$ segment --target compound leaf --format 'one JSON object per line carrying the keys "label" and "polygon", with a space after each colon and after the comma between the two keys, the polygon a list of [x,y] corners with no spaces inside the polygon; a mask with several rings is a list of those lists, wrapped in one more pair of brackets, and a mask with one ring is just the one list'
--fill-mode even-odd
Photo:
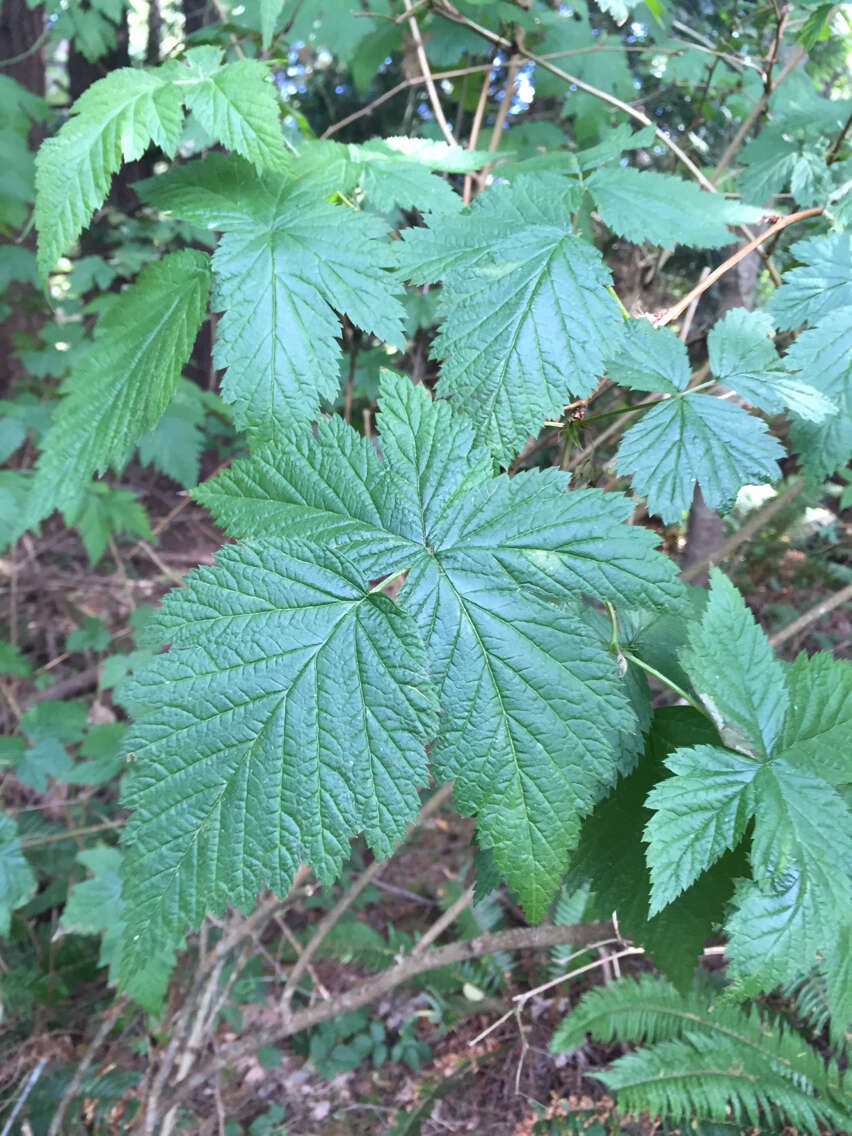
{"label": "compound leaf", "polygon": [[186,250],[166,255],[146,267],[134,283],[123,292],[100,321],[94,343],[65,385],[64,394],[45,439],[22,527],[32,526],[55,509],[74,511],[93,473],[111,468],[122,470],[141,435],[154,427],[170,401],[204,315],[209,287],[209,257],[198,251]]}
{"label": "compound leaf", "polygon": [[434,358],[444,360],[438,390],[463,402],[466,414],[474,420],[479,436],[505,466],[531,434],[537,434],[544,419],[559,414],[570,397],[590,394],[603,368],[603,344],[611,345],[620,332],[621,319],[617,305],[605,289],[612,281],[596,250],[571,232],[571,211],[564,198],[573,188],[561,179],[543,176],[534,179],[523,177],[480,194],[469,211],[454,217],[442,216],[434,229],[405,229],[401,273],[414,283],[443,282],[439,310],[443,324],[431,350]]}
{"label": "compound leaf", "polygon": [[238,158],[211,155],[202,163],[176,170],[147,184],[143,192],[152,203],[197,224],[224,232],[213,258],[215,309],[225,312],[217,326],[216,364],[228,370],[222,384],[222,397],[235,404],[238,428],[254,427],[266,434],[285,428],[293,420],[315,418],[321,401],[333,402],[338,392],[340,311],[356,325],[403,349],[401,287],[385,269],[393,260],[385,225],[377,218],[322,200],[321,187],[307,177],[301,180],[287,174],[259,178]]}
{"label": "compound leaf", "polygon": [[802,264],[785,273],[782,285],[770,298],[767,308],[780,328],[793,328],[805,322],[815,324],[820,318],[852,304],[852,233],[836,231],[825,235],[797,242],[791,246],[791,252]]}
{"label": "compound leaf", "polygon": [[123,797],[134,810],[127,832],[125,888],[128,927],[121,973],[126,977],[153,946],[176,946],[187,926],[229,902],[247,908],[264,884],[284,895],[301,860],[329,882],[347,854],[349,839],[362,830],[377,855],[387,856],[418,812],[418,787],[427,784],[425,744],[434,735],[436,702],[428,676],[425,650],[413,621],[386,596],[372,593],[355,565],[330,550],[283,540],[220,549],[216,567],[195,570],[184,589],[170,594],[154,626],[173,646],[134,674],[122,696],[136,709],[136,723],[127,744],[138,754]]}
{"label": "compound leaf", "polygon": [[[708,333],[708,346],[711,369],[717,379],[756,407],[770,413],[776,413],[786,409],[799,418],[812,422],[821,422],[826,418],[837,414],[837,405],[814,385],[788,373],[778,357],[771,339],[773,323],[767,313],[738,308],[730,310]],[[810,373],[805,367],[795,367],[806,375]]]}
{"label": "compound leaf", "polygon": [[[387,855],[417,809],[416,787],[426,781],[424,743],[436,737],[430,754],[437,779],[456,777],[460,807],[477,815],[480,835],[533,917],[539,917],[555,890],[580,819],[617,776],[621,736],[635,723],[613,655],[591,635],[575,604],[578,592],[589,591],[661,605],[680,591],[671,564],[652,550],[654,536],[623,525],[630,503],[594,490],[566,493],[567,476],[558,472],[495,478],[489,453],[475,446],[472,428],[408,379],[385,373],[380,396],[383,464],[369,442],[336,417],[289,433],[196,492],[246,543],[221,550],[216,569],[201,569],[166,601],[152,637],[173,645],[131,680],[124,698],[138,708],[133,746],[139,757],[125,801],[136,809],[129,831],[128,885],[134,924],[127,959],[166,936],[171,944],[211,906],[249,903],[262,883],[283,890],[302,859],[330,879],[345,856],[349,837],[362,830],[378,854]],[[396,606],[368,584],[407,570]],[[433,685],[442,711],[435,726]]]}
{"label": "compound leaf", "polygon": [[649,512],[659,514],[667,524],[681,519],[692,503],[695,485],[699,483],[707,506],[723,511],[731,507],[742,484],[777,480],[783,448],[768,432],[765,424],[740,407],[699,391],[688,391],[689,365],[685,347],[669,328],[654,328],[646,319],[629,321],[624,331],[624,350],[608,358],[607,369],[614,382],[640,390],[657,391],[667,397],[643,412],[641,419],[626,430],[615,456],[619,471],[633,474],[633,488],[647,498]]}
{"label": "compound leaf", "polygon": [[797,372],[837,406],[836,412],[825,422],[818,424],[805,420],[795,421],[791,428],[791,447],[800,454],[802,467],[809,481],[819,483],[848,463],[852,454],[852,305],[818,318],[815,326],[802,332],[787,352],[785,362],[788,367]]}

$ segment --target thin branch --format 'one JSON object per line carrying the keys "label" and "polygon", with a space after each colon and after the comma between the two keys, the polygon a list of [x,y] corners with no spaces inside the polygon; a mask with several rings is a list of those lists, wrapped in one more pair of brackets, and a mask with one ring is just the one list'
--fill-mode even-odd
{"label": "thin branch", "polygon": [[[377,108],[398,94],[412,87],[423,83],[423,77],[419,76],[403,80],[392,88],[373,99],[370,103],[328,127],[320,137],[325,140],[337,133],[342,129],[361,118],[369,115]],[[467,75],[491,71],[494,64],[488,63],[468,67],[433,73],[433,79],[446,79],[463,77]]]}
{"label": "thin branch", "polygon": [[[473,119],[468,144],[468,150],[475,150],[478,142],[478,138],[487,104],[487,100],[490,88],[492,65],[489,65],[489,70],[484,77]],[[473,177],[472,172],[465,175],[463,186],[463,205],[469,205],[472,197]]]}
{"label": "thin branch", "polygon": [[733,533],[715,549],[685,569],[681,574],[681,580],[688,582],[700,576],[709,567],[724,561],[741,545],[748,541],[769,522],[773,516],[779,512],[800,494],[804,486],[803,478],[797,478],[783,492],[774,496],[748,517],[742,526]]}
{"label": "thin branch", "polygon": [[410,953],[413,956],[422,954],[458,917],[474,901],[475,885],[471,885],[461,893],[459,897],[451,905],[427,930],[424,934],[412,948]]}
{"label": "thin branch", "polygon": [[25,60],[38,51],[47,39],[50,29],[47,24],[30,47],[17,55],[6,59],[0,60],[0,70],[9,68]]}
{"label": "thin branch", "polygon": [[517,53],[571,85],[609,104],[645,126],[652,127],[658,140],[663,143],[689,171],[704,188],[711,192],[716,192],[716,188],[707,178],[700,169],[676,143],[642,111],[614,96],[555,66],[545,57],[534,54],[522,46],[486,28],[465,16],[451,5],[448,0],[434,8],[435,12],[451,22],[462,25],[489,42],[502,49]]}
{"label": "thin branch", "polygon": [[455,145],[455,139],[443,112],[433,78],[416,16],[412,14],[413,10],[412,0],[404,0],[410,32],[414,43],[423,78],[436,121],[445,139],[450,146]]}
{"label": "thin branch", "polygon": [[566,943],[582,946],[612,935],[612,925],[596,923],[582,923],[574,925],[557,925],[543,924],[483,934],[474,938],[431,949],[422,955],[406,956],[396,965],[366,981],[358,983],[329,1003],[324,1003],[298,1011],[274,1024],[256,1029],[251,1035],[223,1048],[222,1052],[207,1062],[175,1090],[172,1097],[173,1103],[178,1103],[201,1085],[207,1083],[217,1070],[232,1066],[242,1058],[254,1053],[259,1046],[276,1044],[298,1032],[375,1001],[384,994],[421,973],[502,951],[515,951],[527,949],[543,949]]}
{"label": "thin branch", "polygon": [[63,1123],[68,1107],[78,1092],[85,1076],[102,1044],[117,1018],[126,1006],[127,999],[122,995],[106,1012],[96,1032],[83,1057],[77,1065],[73,1077],[65,1090],[53,1116],[47,1132],[47,1136],[59,1136],[63,1130]]}
{"label": "thin branch", "polygon": [[[387,865],[387,860],[376,860],[360,875],[319,923],[311,938],[294,964],[279,1003],[279,1008],[284,1016],[288,1013],[290,1003],[301,979],[323,941],[345,912],[364,889]],[[431,815],[439,809],[452,794],[452,783],[448,783],[438,789],[423,807],[416,821],[409,828],[406,839]]]}
{"label": "thin branch", "polygon": [[830,148],[826,156],[826,164],[830,166],[837,160],[840,148],[847,134],[852,126],[852,114],[850,114],[835,141]]}
{"label": "thin branch", "polygon": [[802,61],[806,57],[807,53],[804,47],[799,46],[772,84],[769,90],[765,90],[750,111],[743,120],[733,138],[723,153],[709,180],[711,184],[715,188],[719,180],[732,161],[755,122],[762,114],[766,108],[770,98],[780,85]]}
{"label": "thin branch", "polygon": [[821,206],[804,210],[780,218],[762,233],[756,236],[705,277],[678,302],[653,321],[656,326],[664,326],[676,318],[710,287],[750,253],[773,236],[793,224],[822,214],[824,210]]}
{"label": "thin branch", "polygon": [[[40,1058],[33,1069],[16,1101],[15,1105],[2,1130],[2,1136],[9,1136],[16,1118],[38,1080],[47,1062],[47,1058]],[[51,1134],[53,1128],[51,1124]]]}
{"label": "thin branch", "polygon": [[836,608],[842,605],[852,601],[852,581],[843,588],[830,597],[817,603],[785,627],[768,637],[769,644],[774,647],[780,645]]}

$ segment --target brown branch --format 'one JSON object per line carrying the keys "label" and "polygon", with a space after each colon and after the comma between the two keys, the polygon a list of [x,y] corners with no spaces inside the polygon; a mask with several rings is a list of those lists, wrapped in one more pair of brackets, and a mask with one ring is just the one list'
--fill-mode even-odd
{"label": "brown branch", "polygon": [[664,326],[676,318],[710,287],[738,263],[767,240],[790,225],[822,214],[824,210],[822,206],[804,210],[780,218],[762,233],[757,235],[704,278],[679,301],[654,321],[656,326]]}
{"label": "brown branch", "polygon": [[775,647],[786,641],[836,608],[852,600],[852,581],[829,598],[820,601],[782,629],[769,636],[768,640],[771,646]]}
{"label": "brown branch", "polygon": [[465,940],[434,948],[421,955],[409,955],[381,974],[355,985],[331,1001],[297,1011],[276,1024],[255,1030],[250,1037],[241,1039],[209,1060],[173,1092],[170,1100],[176,1104],[208,1081],[218,1070],[233,1066],[241,1059],[254,1053],[260,1046],[277,1044],[296,1033],[351,1010],[367,1005],[401,984],[422,973],[501,951],[538,950],[565,943],[583,946],[612,935],[612,925],[595,923],[583,923],[574,925],[557,925],[543,924],[484,934],[470,940]]}
{"label": "brown branch", "polygon": [[[378,96],[364,107],[333,124],[326,129],[320,137],[326,139],[331,137],[342,129],[361,118],[369,115],[378,107],[390,99],[413,86],[417,86],[423,83],[423,77],[419,76],[403,80],[392,88]],[[457,78],[467,75],[492,71],[493,64],[489,63],[433,73],[433,79]]]}
{"label": "brown branch", "polygon": [[714,188],[740,148],[744,140],[751,128],[767,107],[769,99],[781,84],[806,56],[806,51],[801,45],[788,61],[768,91],[764,91],[743,121],[720,159],[709,180]]}
{"label": "brown branch", "polygon": [[[279,1002],[279,1008],[283,1016],[288,1013],[290,1003],[300,981],[325,938],[357,897],[366,887],[387,865],[388,860],[376,860],[360,875],[319,923],[314,933],[293,966]],[[409,828],[406,839],[450,798],[454,784],[448,783],[438,789],[422,808],[416,820]]]}
{"label": "brown branch", "polygon": [[436,121],[446,142],[450,145],[454,145],[456,141],[445,117],[437,92],[424,46],[422,37],[416,15],[412,15],[413,9],[412,0],[404,0],[410,32],[413,40],[422,75]]}
{"label": "brown branch", "polygon": [[434,7],[435,12],[451,22],[464,26],[492,44],[504,50],[517,53],[571,85],[605,102],[626,114],[643,125],[654,129],[655,137],[671,151],[705,189],[716,193],[716,188],[707,178],[701,170],[675,142],[642,111],[554,65],[545,57],[534,54],[522,46],[486,28],[465,16],[451,5],[448,0]]}
{"label": "brown branch", "polygon": [[66,1112],[70,1104],[79,1091],[84,1078],[96,1054],[119,1015],[126,1008],[127,1000],[122,995],[106,1012],[96,1032],[83,1057],[77,1065],[74,1074],[61,1099],[52,1118],[46,1136],[60,1136]]}
{"label": "brown branch", "polygon": [[[491,65],[489,65],[489,70],[484,76],[483,82],[472,122],[468,145],[468,150],[475,150],[477,145],[490,87]],[[463,205],[469,205],[472,197],[473,175],[469,173],[465,175],[463,186]]]}

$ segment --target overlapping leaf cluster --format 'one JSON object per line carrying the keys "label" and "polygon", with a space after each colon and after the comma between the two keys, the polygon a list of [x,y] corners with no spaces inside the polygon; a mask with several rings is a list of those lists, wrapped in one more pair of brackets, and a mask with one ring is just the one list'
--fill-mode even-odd
{"label": "overlapping leaf cluster", "polygon": [[[417,789],[427,783],[426,743],[437,780],[456,779],[455,798],[462,812],[476,814],[478,835],[535,919],[540,917],[557,887],[582,818],[615,780],[636,723],[614,656],[592,631],[577,601],[582,592],[625,604],[663,606],[679,594],[672,564],[653,550],[654,534],[621,525],[631,506],[626,499],[594,490],[567,492],[567,476],[557,471],[498,477],[468,423],[407,379],[387,373],[381,386],[381,461],[372,445],[336,417],[318,422],[317,437],[296,429],[195,492],[238,543],[220,550],[216,567],[199,569],[165,601],[153,634],[173,646],[136,675],[123,694],[137,718],[131,745],[138,756],[124,798],[134,811],[128,832],[128,907],[132,934],[124,969],[162,939],[177,944],[186,925],[227,902],[249,905],[261,884],[285,891],[300,860],[312,864],[324,880],[335,876],[352,836],[362,830],[378,855],[388,855],[418,811]],[[387,574],[405,574],[395,603],[380,590]]]}

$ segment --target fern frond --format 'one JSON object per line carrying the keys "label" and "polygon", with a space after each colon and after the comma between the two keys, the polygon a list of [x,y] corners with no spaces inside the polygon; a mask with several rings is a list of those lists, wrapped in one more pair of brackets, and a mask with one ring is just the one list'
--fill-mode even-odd
{"label": "fern frond", "polygon": [[761,1054],[739,1044],[735,1040],[689,1032],[684,1038],[665,1041],[620,1058],[609,1071],[597,1075],[609,1090],[618,1094],[619,1108],[631,1112],[643,1112],[671,1117],[723,1121],[730,1119],[756,1125],[764,1118],[780,1119],[816,1136],[822,1124],[832,1131],[842,1131],[852,1118],[845,1109],[826,1098],[817,1099],[806,1089],[791,1081]]}
{"label": "fern frond", "polygon": [[667,980],[644,974],[638,981],[628,980],[589,991],[558,1027],[552,1042],[554,1051],[565,1051],[577,1048],[589,1033],[598,1041],[618,1040],[650,1044],[679,1040],[686,1036],[723,1047],[732,1047],[746,1060],[759,1061],[766,1070],[791,1082],[804,1092],[838,1090],[837,1080],[828,1078],[822,1062],[803,1039],[792,1031],[782,1032],[733,1005],[714,1005],[704,992],[694,991],[683,997]]}

